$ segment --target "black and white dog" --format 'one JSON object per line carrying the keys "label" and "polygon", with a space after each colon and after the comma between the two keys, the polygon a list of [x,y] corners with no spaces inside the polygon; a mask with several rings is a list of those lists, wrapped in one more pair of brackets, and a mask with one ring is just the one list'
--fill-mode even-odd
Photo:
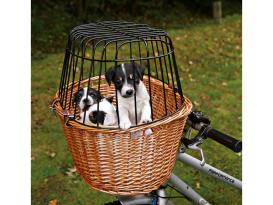
{"label": "black and white dog", "polygon": [[[107,98],[103,98],[100,102],[94,104],[85,112],[80,113],[80,122],[89,125],[97,126],[97,124],[105,126],[117,126],[118,124],[118,120],[116,110],[113,104],[112,105],[113,99],[113,97],[105,97]],[[98,103],[99,105],[99,111],[98,108]]]}
{"label": "black and white dog", "polygon": [[80,112],[84,112],[88,110],[92,105],[99,102],[103,97],[98,91],[92,88],[89,88],[89,91],[87,87],[84,88],[80,88],[78,92],[74,94],[74,101],[79,108],[80,110]]}
{"label": "black and white dog", "polygon": [[134,96],[136,93],[137,118],[137,124],[146,123],[151,122],[151,115],[150,98],[146,88],[143,82],[144,69],[138,64],[134,63],[129,63],[127,64],[122,64],[115,67],[111,68],[107,71],[105,75],[107,81],[110,86],[112,81],[117,89],[118,105],[118,111],[120,119],[120,128],[125,129],[129,129],[132,125],[136,125],[135,118],[135,107]]}
{"label": "black and white dog", "polygon": [[[80,88],[78,92],[75,95],[74,100],[79,108],[80,112],[80,117],[79,121],[85,124],[92,125],[96,126],[97,124],[107,126],[118,125],[116,110],[113,104],[112,105],[113,99],[113,97],[108,97],[106,98],[101,95],[98,91],[92,88],[88,88],[87,87],[83,88]],[[97,110],[97,106],[99,102],[99,110]]]}

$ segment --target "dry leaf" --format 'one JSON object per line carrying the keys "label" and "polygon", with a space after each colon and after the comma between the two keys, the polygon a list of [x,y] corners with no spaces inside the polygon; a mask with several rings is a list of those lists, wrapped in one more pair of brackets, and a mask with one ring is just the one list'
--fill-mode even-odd
{"label": "dry leaf", "polygon": [[47,152],[47,153],[49,157],[49,158],[53,159],[56,155],[56,152],[50,151]]}
{"label": "dry leaf", "polygon": [[242,155],[242,152],[236,153],[239,157],[240,156]]}
{"label": "dry leaf", "polygon": [[227,83],[226,82],[222,82],[223,87],[224,86],[227,86]]}
{"label": "dry leaf", "polygon": [[199,106],[200,104],[198,102],[194,101],[194,105]]}
{"label": "dry leaf", "polygon": [[192,78],[190,78],[191,83],[192,82],[195,82],[196,80]]}
{"label": "dry leaf", "polygon": [[179,41],[181,38],[179,37],[177,37],[174,39]]}
{"label": "dry leaf", "polygon": [[31,156],[31,161],[34,161],[36,159],[35,156]]}
{"label": "dry leaf", "polygon": [[73,173],[77,171],[76,168],[77,167],[71,167],[73,168],[69,168],[68,170]]}
{"label": "dry leaf", "polygon": [[67,176],[72,177],[76,172],[76,167],[71,167],[73,168],[68,168],[68,171],[66,173]]}
{"label": "dry leaf", "polygon": [[57,205],[57,199],[56,199],[49,201],[49,204],[47,205]]}
{"label": "dry leaf", "polygon": [[199,189],[200,189],[200,183],[198,182],[196,182],[196,188]]}
{"label": "dry leaf", "polygon": [[194,63],[190,60],[188,63],[191,65]]}

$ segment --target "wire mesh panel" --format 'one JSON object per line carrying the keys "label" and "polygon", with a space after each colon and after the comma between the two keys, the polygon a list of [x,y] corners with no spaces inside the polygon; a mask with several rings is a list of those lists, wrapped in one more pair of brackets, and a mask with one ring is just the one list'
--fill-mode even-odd
{"label": "wire mesh panel", "polygon": [[[77,121],[78,108],[77,103],[74,99],[74,94],[79,92],[81,87],[93,88],[106,95],[114,96],[114,103],[118,110],[118,98],[113,86],[110,88],[105,80],[105,74],[109,68],[116,67],[121,64],[135,64],[139,65],[143,68],[145,73],[144,82],[147,86],[147,89],[150,96],[151,114],[152,121],[157,120],[175,113],[182,106],[183,100],[183,96],[173,49],[172,43],[166,32],[158,29],[154,29],[142,24],[135,24],[127,22],[101,22],[83,25],[76,27],[70,32],[63,67],[59,90],[60,101],[63,109],[70,110],[74,115],[73,119]],[[161,84],[156,89],[161,89],[162,97],[158,97],[153,91],[151,83],[151,79],[161,81]],[[158,103],[157,108],[163,111],[161,113],[154,110],[154,103]],[[139,120],[135,118],[135,125],[138,125]],[[118,121],[120,121],[119,111],[117,113]],[[137,104],[134,111],[137,113]],[[133,98],[136,98],[136,91]],[[100,105],[98,102],[98,111]],[[85,125],[85,120],[82,121]],[[178,93],[179,97],[175,94]]]}
{"label": "wire mesh panel", "polygon": [[171,39],[165,31],[158,29],[151,28],[144,24],[135,24],[130,22],[109,21],[79,25],[69,33],[59,88],[54,99],[54,106],[63,124],[64,132],[78,172],[88,184],[94,188],[109,193],[125,195],[147,193],[157,188],[168,179],[175,162],[176,154],[185,123],[192,106],[191,102],[183,94]]}

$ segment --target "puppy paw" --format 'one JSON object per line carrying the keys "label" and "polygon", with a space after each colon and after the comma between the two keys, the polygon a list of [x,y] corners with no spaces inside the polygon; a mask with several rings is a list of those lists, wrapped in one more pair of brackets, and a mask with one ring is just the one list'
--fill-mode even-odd
{"label": "puppy paw", "polygon": [[131,122],[120,122],[120,128],[125,130],[130,128],[131,126]]}
{"label": "puppy paw", "polygon": [[149,136],[153,134],[153,133],[152,129],[149,128],[144,131],[145,136]]}
{"label": "puppy paw", "polygon": [[143,118],[142,120],[141,118],[141,123],[145,124],[153,121],[152,120],[151,118]]}

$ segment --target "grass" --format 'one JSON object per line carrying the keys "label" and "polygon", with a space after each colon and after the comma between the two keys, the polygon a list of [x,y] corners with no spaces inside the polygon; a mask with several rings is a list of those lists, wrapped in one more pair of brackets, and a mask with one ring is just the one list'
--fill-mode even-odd
{"label": "grass", "polygon": [[[181,73],[184,92],[193,102],[197,110],[201,110],[211,118],[212,126],[241,140],[241,124],[242,118],[241,107],[242,87],[241,82],[242,78],[241,65],[241,15],[227,16],[220,25],[212,21],[207,21],[183,28],[169,29],[168,31],[173,40],[178,65]],[[32,96],[31,100],[32,108],[32,172],[31,180],[32,186],[32,205],[46,205],[53,199],[58,199],[58,204],[73,205],[102,204],[116,199],[110,195],[93,190],[72,170],[73,164],[59,121],[48,109],[48,103],[58,88],[59,80],[64,53],[47,54],[41,59],[36,58],[32,60]],[[178,163],[175,167],[174,172],[202,195],[212,204],[227,205],[238,205],[242,203],[241,192],[184,164]],[[211,140],[207,140],[202,146],[204,149],[207,163],[217,167],[241,179],[242,178],[241,157]],[[193,204],[184,199],[175,199],[176,204]],[[198,153],[189,152],[197,157]],[[177,195],[173,190],[172,194]]]}

